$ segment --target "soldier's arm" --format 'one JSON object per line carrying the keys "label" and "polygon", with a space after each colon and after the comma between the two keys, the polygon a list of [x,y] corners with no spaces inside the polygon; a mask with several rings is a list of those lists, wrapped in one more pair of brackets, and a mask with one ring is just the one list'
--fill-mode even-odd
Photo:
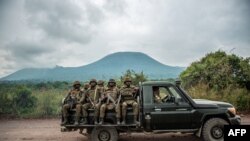
{"label": "soldier's arm", "polygon": [[70,91],[69,89],[67,96],[65,97],[65,101],[69,100],[70,98],[71,89]]}
{"label": "soldier's arm", "polygon": [[86,93],[83,93],[81,98],[79,102],[80,103],[84,104],[83,103],[85,102],[86,98]]}

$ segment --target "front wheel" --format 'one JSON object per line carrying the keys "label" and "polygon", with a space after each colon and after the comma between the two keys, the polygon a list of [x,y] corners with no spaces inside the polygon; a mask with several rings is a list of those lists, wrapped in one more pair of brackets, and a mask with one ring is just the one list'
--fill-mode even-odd
{"label": "front wheel", "polygon": [[205,122],[205,123],[202,130],[202,134],[204,141],[223,141],[224,139],[224,135],[223,133],[224,129],[224,125],[228,125],[228,122],[223,119],[219,118],[212,118]]}
{"label": "front wheel", "polygon": [[91,135],[91,141],[117,141],[118,139],[118,133],[116,129],[117,128],[111,127],[96,127],[92,130]]}

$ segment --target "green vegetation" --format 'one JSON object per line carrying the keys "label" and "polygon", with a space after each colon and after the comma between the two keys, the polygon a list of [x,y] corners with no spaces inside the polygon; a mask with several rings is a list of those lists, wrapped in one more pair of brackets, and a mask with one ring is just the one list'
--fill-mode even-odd
{"label": "green vegetation", "polygon": [[[222,51],[218,51],[216,52],[207,54],[206,56],[191,64],[186,70],[182,72],[180,76],[183,86],[193,98],[200,98],[214,100],[225,101],[231,103],[236,106],[237,110],[249,112],[250,106],[250,58],[244,58],[233,55],[229,55]],[[69,89],[71,89],[72,82],[65,82],[61,81],[51,82],[33,82],[20,81],[16,82],[0,82],[0,115],[25,118],[43,118],[60,116],[61,110],[61,104],[62,100],[66,95]],[[148,80],[148,77],[142,72],[136,72],[132,70],[127,70],[120,78],[116,80],[118,87],[122,86],[124,77],[129,76],[132,80],[134,85],[138,86],[139,82],[143,82]],[[174,82],[174,79],[167,79],[165,81]]]}
{"label": "green vegetation", "polygon": [[68,90],[68,83],[62,82],[50,82],[44,83],[46,82],[37,83],[21,82],[23,83],[17,82],[13,82],[11,83],[0,83],[0,115],[4,115],[10,117],[32,118],[49,117],[54,117],[59,115],[60,113],[61,103],[62,99],[66,94]]}
{"label": "green vegetation", "polygon": [[[0,83],[0,116],[2,115],[10,117],[31,118],[41,118],[56,117],[60,115],[61,111],[61,106],[62,100],[67,94],[69,89],[71,89],[72,82],[62,82],[58,81],[54,82],[40,82],[18,81],[16,82],[4,82]],[[124,74],[120,79],[116,80],[118,87],[122,87],[124,77],[127,76],[132,79],[134,85],[138,85],[139,82],[147,81],[147,77],[142,72],[138,73],[132,70],[127,70]]]}
{"label": "green vegetation", "polygon": [[241,111],[249,111],[250,107],[250,93],[249,89],[250,79],[250,58],[245,58],[239,57],[233,54],[229,55],[222,51],[215,51],[217,52],[207,54],[207,55],[196,62],[193,62],[186,70],[181,73],[180,78],[182,79],[184,88],[186,89],[193,98],[201,98],[215,100],[220,100],[232,103],[234,105]]}

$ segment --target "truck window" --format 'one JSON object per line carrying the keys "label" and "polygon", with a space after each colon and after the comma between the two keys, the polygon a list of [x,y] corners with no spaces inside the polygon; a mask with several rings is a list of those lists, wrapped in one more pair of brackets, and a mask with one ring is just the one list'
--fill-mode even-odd
{"label": "truck window", "polygon": [[154,103],[174,103],[176,98],[177,99],[179,99],[177,100],[181,102],[185,102],[185,101],[176,90],[173,86],[154,86],[152,87],[153,93],[153,99]]}
{"label": "truck window", "polygon": [[153,91],[153,95],[154,103],[164,103],[164,98],[169,97],[171,96],[169,92],[166,87],[159,86],[156,86],[152,87]]}

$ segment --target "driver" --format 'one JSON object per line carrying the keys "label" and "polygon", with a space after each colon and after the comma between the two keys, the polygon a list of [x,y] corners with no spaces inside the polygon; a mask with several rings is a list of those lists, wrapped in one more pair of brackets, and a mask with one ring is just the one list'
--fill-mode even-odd
{"label": "driver", "polygon": [[161,100],[160,94],[159,87],[153,87],[154,103],[162,103],[162,98]]}

